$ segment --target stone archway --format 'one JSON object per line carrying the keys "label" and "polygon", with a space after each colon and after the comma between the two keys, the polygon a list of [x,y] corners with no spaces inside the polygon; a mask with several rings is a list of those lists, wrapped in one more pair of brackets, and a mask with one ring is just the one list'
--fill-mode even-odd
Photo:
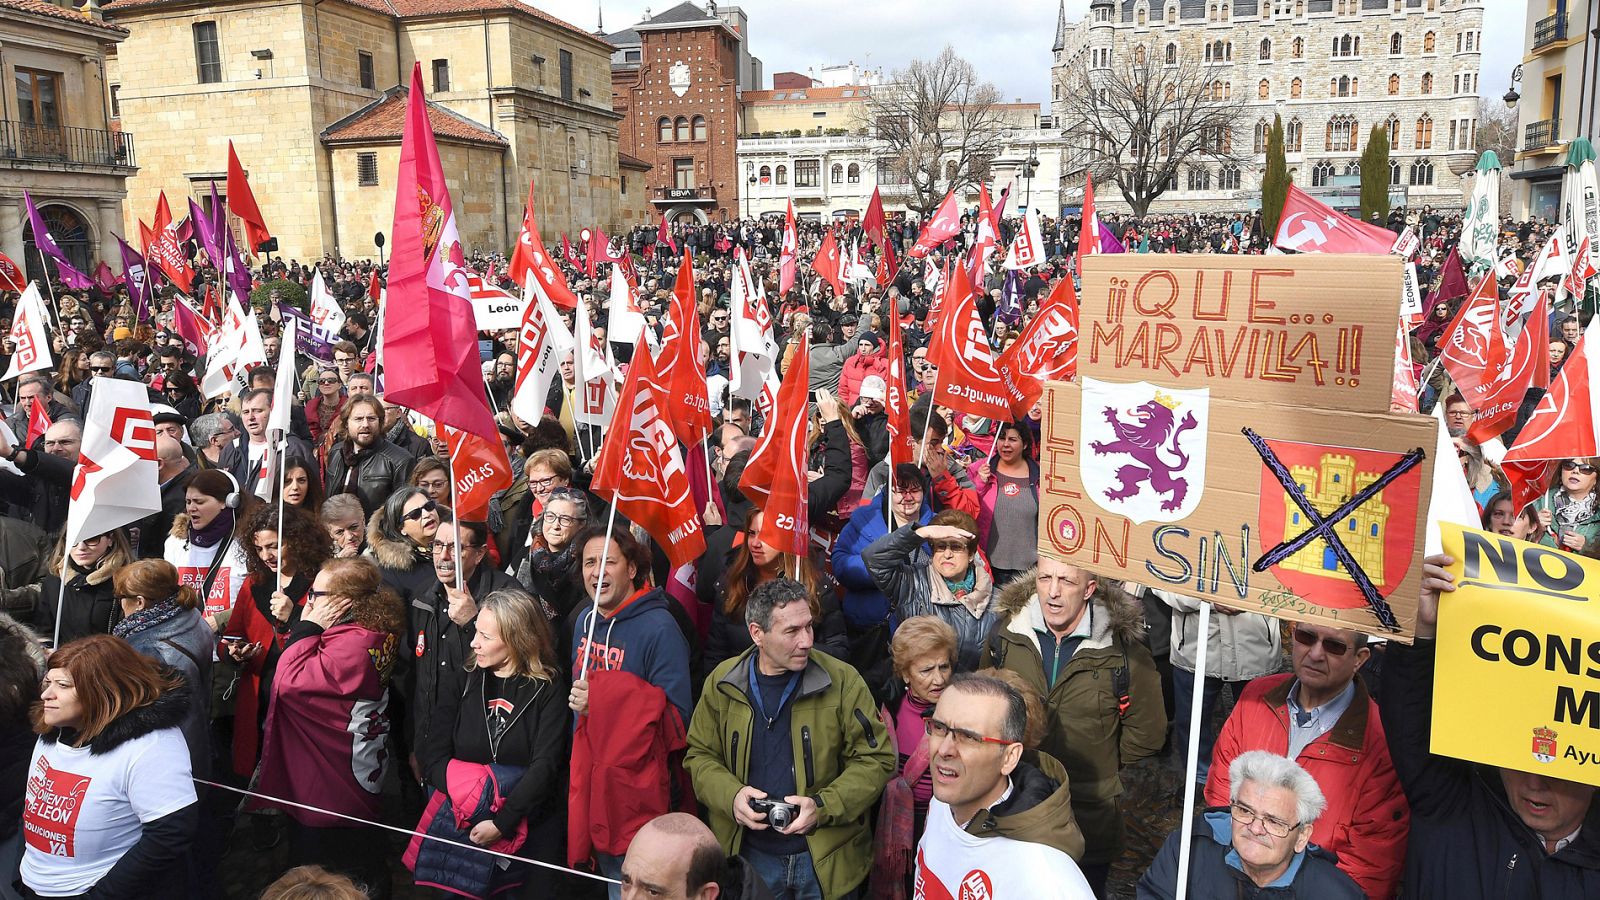
{"label": "stone archway", "polygon": [[[47,203],[39,207],[40,214],[50,235],[66,256],[70,264],[79,271],[87,273],[93,270],[94,249],[96,244],[90,219],[74,208],[62,203]],[[30,279],[42,278],[44,273],[40,266],[40,255],[35,244],[31,222],[24,219],[23,227],[25,266]]]}
{"label": "stone archway", "polygon": [[706,213],[698,207],[688,206],[673,207],[668,216],[669,222],[674,223],[683,222],[687,224],[702,225],[709,224],[709,219]]}

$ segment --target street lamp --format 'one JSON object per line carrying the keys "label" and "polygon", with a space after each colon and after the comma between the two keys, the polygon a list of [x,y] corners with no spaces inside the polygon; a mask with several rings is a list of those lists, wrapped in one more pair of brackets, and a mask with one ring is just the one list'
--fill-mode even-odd
{"label": "street lamp", "polygon": [[1031,209],[1031,180],[1040,164],[1036,151],[1036,143],[1030,145],[1030,153],[1023,167],[1023,173],[1025,180],[1025,206]]}
{"label": "street lamp", "polygon": [[1516,89],[1516,85],[1519,84],[1522,76],[1522,67],[1519,63],[1514,69],[1511,75],[1511,86],[1502,98],[1508,109],[1514,108],[1520,99],[1520,95]]}
{"label": "street lamp", "polygon": [[747,178],[749,189],[746,193],[746,219],[751,218],[750,207],[750,196],[754,191],[758,179],[754,173],[754,167],[753,162],[747,162]]}

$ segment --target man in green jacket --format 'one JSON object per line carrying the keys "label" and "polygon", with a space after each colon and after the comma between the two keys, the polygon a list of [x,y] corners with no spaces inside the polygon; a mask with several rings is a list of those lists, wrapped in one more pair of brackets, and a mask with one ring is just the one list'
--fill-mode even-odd
{"label": "man in green jacket", "polygon": [[[745,618],[754,646],[712,670],[691,720],[685,763],[698,798],[708,807],[711,826],[727,854],[739,856],[759,873],[776,898],[849,898],[870,872],[873,841],[867,817],[898,762],[865,683],[852,667],[813,649],[813,616],[806,588],[791,579],[780,579],[757,586],[746,601]],[[787,812],[793,819],[783,827],[775,825]],[[768,802],[789,805],[767,812]]]}
{"label": "man in green jacket", "polygon": [[1070,780],[1071,804],[1087,846],[1080,865],[1096,896],[1103,897],[1111,863],[1121,855],[1123,823],[1119,804],[1121,767],[1158,753],[1165,739],[1166,719],[1159,673],[1147,648],[1139,641],[1143,630],[1141,611],[1118,587],[1100,582],[1091,572],[1041,555],[1037,569],[1008,584],[996,601],[1000,618],[985,645],[984,664],[1017,672],[1044,697],[1048,728],[1039,750],[1062,761]]}

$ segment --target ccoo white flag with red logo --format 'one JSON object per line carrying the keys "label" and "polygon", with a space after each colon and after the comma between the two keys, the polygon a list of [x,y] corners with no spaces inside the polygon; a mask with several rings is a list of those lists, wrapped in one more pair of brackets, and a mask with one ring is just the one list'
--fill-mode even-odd
{"label": "ccoo white flag with red logo", "polygon": [[1005,269],[1025,269],[1040,265],[1046,261],[1046,253],[1036,206],[1029,206],[1025,212],[1021,226],[1009,249],[1004,263]]}
{"label": "ccoo white flag with red logo", "polygon": [[331,335],[337,335],[345,328],[346,316],[340,305],[332,296],[325,284],[320,268],[315,268],[310,295],[309,314],[311,321]]}
{"label": "ccoo white flag with red logo", "polygon": [[69,548],[82,540],[137,521],[162,510],[153,419],[145,386],[141,383],[102,377],[93,378],[94,401],[84,427],[80,458],[74,472],[64,543]]}
{"label": "ccoo white flag with red logo", "polygon": [[510,407],[517,417],[530,424],[537,424],[543,416],[550,386],[559,377],[559,367],[566,354],[573,351],[576,345],[575,339],[556,310],[540,279],[536,276],[526,280],[524,287],[524,313],[519,336],[515,387]]}
{"label": "ccoo white flag with red logo", "polygon": [[48,369],[53,366],[47,329],[49,318],[36,283],[30,282],[18,301],[9,336],[14,348],[7,371],[1,380],[8,380],[33,371]]}

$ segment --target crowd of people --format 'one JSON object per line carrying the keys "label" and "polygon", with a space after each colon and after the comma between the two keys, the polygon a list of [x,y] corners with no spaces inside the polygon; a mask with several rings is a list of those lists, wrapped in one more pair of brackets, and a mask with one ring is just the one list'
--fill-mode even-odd
{"label": "crowd of people", "polygon": [[[438,896],[834,898],[1107,897],[1127,847],[1124,773],[1142,761],[1182,757],[1195,691],[1202,693],[1198,810],[1169,810],[1192,833],[1189,898],[1600,897],[1600,812],[1592,787],[1430,755],[1434,616],[1450,577],[1430,559],[1415,646],[1371,642],[1360,632],[1219,609],[1201,636],[1197,600],[1109,578],[1038,553],[1041,412],[995,422],[934,405],[932,272],[963,255],[978,231],[974,215],[951,243],[883,280],[854,280],[843,296],[808,275],[784,297],[776,289],[782,220],[634,228],[617,241],[636,267],[647,328],[661,332],[682,254],[692,255],[713,428],[695,498],[708,534],[692,579],[676,578],[661,548],[622,518],[606,527],[611,498],[590,489],[595,457],[611,432],[577,422],[570,356],[535,422],[510,411],[519,362],[517,331],[480,334],[483,374],[514,476],[480,518],[457,517],[446,443],[430,423],[384,397],[377,355],[380,268],[354,260],[270,261],[253,274],[264,290],[321,275],[347,319],[327,358],[296,357],[297,395],[286,435],[269,432],[279,373],[261,364],[237,394],[202,396],[204,363],[175,327],[170,288],[142,319],[125,293],[54,291],[53,369],[19,378],[0,451],[0,897],[222,897],[222,859],[240,846],[287,861],[266,898]],[[809,338],[811,553],[785,553],[762,540],[763,510],[739,486],[764,424],[750,400],[730,394],[729,294],[739,249],[765,288],[785,371]],[[1412,343],[1426,409],[1442,402],[1487,529],[1600,557],[1600,459],[1565,460],[1539,502],[1517,510],[1505,475],[1466,434],[1473,414],[1432,359],[1463,297],[1438,289]],[[85,420],[101,378],[143,382],[152,398],[162,511],[68,546],[63,539]],[[1044,220],[1049,261],[1009,285],[997,257],[981,273],[980,316],[997,353],[1016,339],[1058,280],[1072,277],[1077,221]],[[1106,220],[1128,252],[1264,252],[1260,222],[1248,215]],[[1421,282],[1439,285],[1461,220],[1422,209],[1389,223],[1418,230]],[[561,263],[591,329],[605,341],[608,277],[585,277],[581,246]],[[1126,890],[1146,899],[1175,897],[1181,839],[1176,831]],[[885,400],[903,370],[916,463],[891,464]],[[1551,319],[1550,365],[1559,371],[1592,309],[1569,308]],[[1528,264],[1552,225],[1506,222],[1500,248]],[[257,307],[268,361],[279,360],[279,319],[270,302]],[[824,235],[822,223],[801,223],[801,269]],[[887,236],[903,259],[916,229],[894,221]],[[471,261],[487,278],[507,267],[492,254]],[[845,222],[840,242],[865,247],[859,223]],[[889,330],[900,331],[901,367],[888,360]],[[1195,671],[1198,641],[1210,641],[1205,672]],[[620,369],[639,347],[612,343]]]}

